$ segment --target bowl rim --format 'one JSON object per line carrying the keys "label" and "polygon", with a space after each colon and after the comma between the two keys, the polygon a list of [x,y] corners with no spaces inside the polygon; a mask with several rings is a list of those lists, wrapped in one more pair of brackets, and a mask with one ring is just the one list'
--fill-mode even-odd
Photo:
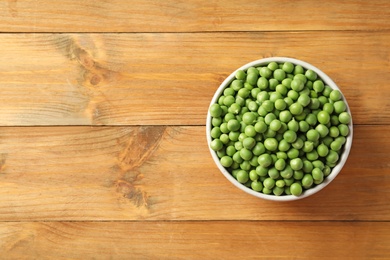
{"label": "bowl rim", "polygon": [[235,73],[239,70],[246,70],[251,67],[259,66],[267,64],[271,62],[276,62],[281,63],[286,62],[290,62],[295,65],[300,65],[306,70],[310,69],[316,72],[319,78],[323,80],[325,84],[329,86],[333,89],[337,89],[341,92],[343,101],[346,103],[347,111],[351,116],[351,120],[348,126],[349,130],[349,134],[346,138],[346,142],[344,145],[343,151],[336,166],[332,170],[330,174],[326,177],[322,183],[314,187],[304,191],[300,196],[288,195],[279,196],[260,193],[249,188],[240,183],[221,165],[218,157],[215,151],[210,148],[211,138],[210,132],[211,130],[211,116],[209,110],[207,110],[206,131],[207,144],[212,157],[215,163],[221,172],[234,186],[251,195],[259,198],[274,201],[293,201],[302,199],[310,196],[325,188],[329,183],[333,181],[340,172],[347,160],[352,146],[353,134],[353,127],[352,116],[350,108],[344,95],[335,82],[326,74],[324,72],[313,65],[304,61],[298,59],[287,57],[269,57],[252,61],[242,66],[231,73],[220,85],[214,94],[209,106],[216,103],[223,90],[228,86],[235,77]]}

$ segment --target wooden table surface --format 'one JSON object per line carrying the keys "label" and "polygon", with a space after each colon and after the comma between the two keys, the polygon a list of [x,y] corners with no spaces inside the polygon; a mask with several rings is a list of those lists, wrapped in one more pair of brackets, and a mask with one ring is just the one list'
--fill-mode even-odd
{"label": "wooden table surface", "polygon": [[[316,259],[390,259],[390,5],[389,1],[225,1],[194,0],[96,1],[65,0],[60,1],[7,0],[0,4],[0,259],[254,259],[259,258]],[[287,56],[304,60],[320,68],[338,84],[348,100],[354,120],[354,139],[351,153],[345,167],[333,183],[318,194],[296,202],[276,203],[255,198],[238,190],[222,175],[214,164],[208,150],[205,134],[206,113],[213,94],[225,77],[237,68],[250,61],[269,56]]]}

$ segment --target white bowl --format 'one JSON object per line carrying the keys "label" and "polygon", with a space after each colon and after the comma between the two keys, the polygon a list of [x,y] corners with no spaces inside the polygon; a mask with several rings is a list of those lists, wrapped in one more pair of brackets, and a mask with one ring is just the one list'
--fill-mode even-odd
{"label": "white bowl", "polygon": [[[215,151],[210,148],[210,143],[212,140],[210,133],[211,129],[211,116],[208,111],[206,125],[206,133],[209,149],[212,157],[215,163],[224,176],[233,184],[238,188],[247,193],[259,198],[275,201],[292,201],[308,197],[318,192],[327,186],[331,182],[332,182],[342,169],[347,159],[351,149],[353,137],[353,126],[352,119],[348,126],[349,126],[349,134],[346,138],[346,143],[344,144],[343,151],[336,166],[332,170],[330,174],[326,177],[322,183],[304,191],[300,196],[288,195],[277,196],[275,195],[269,195],[255,191],[238,182],[220,163],[219,159]],[[234,71],[224,80],[215,93],[209,105],[216,103],[223,91],[232,81],[235,77],[236,70],[246,70],[251,67],[255,67],[267,64],[273,61],[279,63],[290,62],[295,65],[301,65],[305,70],[310,69],[316,72],[319,78],[321,78],[325,84],[329,86],[333,89],[336,89],[341,91],[331,78],[319,69],[308,63],[297,59],[284,57],[272,57],[268,58],[260,59],[246,64]],[[343,99],[347,106],[347,111],[351,114],[347,101],[343,94]]]}

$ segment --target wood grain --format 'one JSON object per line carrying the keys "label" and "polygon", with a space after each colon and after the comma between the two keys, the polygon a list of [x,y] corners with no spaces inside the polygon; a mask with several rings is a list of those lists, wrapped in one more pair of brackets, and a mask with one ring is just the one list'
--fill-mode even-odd
{"label": "wood grain", "polygon": [[308,0],[292,2],[288,1],[254,1],[239,4],[235,1],[213,1],[199,0],[183,1],[167,0],[163,2],[156,0],[130,1],[123,0],[105,1],[89,1],[64,0],[59,3],[50,1],[16,0],[7,0],[0,3],[0,31],[5,32],[186,32],[209,31],[266,31],[309,30],[367,30],[390,29],[390,6],[389,2],[384,0],[368,1],[316,1]]}
{"label": "wood grain", "polygon": [[243,221],[189,222],[121,222],[117,223],[103,222],[97,222],[18,223],[13,222],[0,224],[0,253],[8,259],[123,259],[127,258],[146,259],[262,259],[278,258],[307,259],[319,258],[334,259],[385,259],[390,257],[390,223],[386,222],[287,222],[249,222]]}
{"label": "wood grain", "polygon": [[390,34],[383,32],[369,32],[235,33],[163,34],[146,33],[132,34],[0,34],[0,56],[4,62],[0,63],[0,125],[204,125],[208,106],[214,92],[228,74],[249,61],[270,56],[286,56],[300,58],[320,68],[336,82],[345,94],[351,108],[355,124],[388,124],[390,120],[390,109],[389,90],[390,74],[385,72],[390,70]]}
{"label": "wood grain", "polygon": [[352,151],[345,167],[335,181],[318,194],[296,202],[278,203],[261,200],[246,194],[239,190],[226,180],[214,164],[208,150],[205,137],[205,128],[201,126],[166,127],[162,126],[141,126],[137,127],[1,127],[0,150],[1,159],[0,182],[0,206],[0,221],[99,220],[260,220],[361,220],[389,221],[390,211],[390,171],[388,167],[390,156],[389,126],[356,126]]}

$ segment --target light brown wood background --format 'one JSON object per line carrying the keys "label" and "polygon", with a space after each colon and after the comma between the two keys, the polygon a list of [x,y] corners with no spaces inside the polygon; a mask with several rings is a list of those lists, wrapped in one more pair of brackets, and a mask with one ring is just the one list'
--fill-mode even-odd
{"label": "light brown wood background", "polygon": [[[255,259],[260,258],[315,259],[390,259],[390,241],[390,3],[386,1],[254,1],[249,2],[192,0],[188,1],[86,1],[66,0],[62,1],[8,0],[0,4],[0,259]],[[302,59],[320,68],[338,83],[350,104],[355,125],[353,148],[345,167],[332,184],[318,194],[300,201],[285,203],[275,203],[254,198],[238,190],[226,180],[213,163],[208,151],[205,135],[205,118],[211,97],[225,77],[238,67],[252,60],[272,56],[287,56]]]}

